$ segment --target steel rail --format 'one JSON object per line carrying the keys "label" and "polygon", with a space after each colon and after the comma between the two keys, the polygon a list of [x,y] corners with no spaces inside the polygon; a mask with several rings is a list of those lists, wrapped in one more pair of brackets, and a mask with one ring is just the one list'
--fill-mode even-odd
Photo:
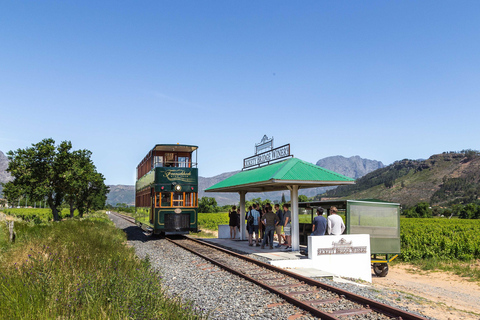
{"label": "steel rail", "polygon": [[[214,245],[205,241],[188,237],[184,237],[190,240],[198,243],[203,244],[226,253],[247,261],[270,270],[284,274],[310,285],[318,287],[345,297],[354,302],[360,303],[366,307],[388,316],[395,317],[405,320],[425,320],[426,318],[411,313],[385,304],[329,285],[307,277],[302,276],[287,270],[279,268],[269,264],[260,261],[231,251]],[[288,296],[281,292],[282,297],[288,301],[293,301],[294,305],[298,300]],[[329,314],[321,314],[327,319],[338,319]],[[260,285],[268,290],[270,290],[270,286],[263,284]],[[243,277],[249,277],[237,271],[235,272]],[[309,307],[307,311],[311,312],[311,307]],[[278,290],[271,288],[276,291],[277,294]],[[194,252],[187,248],[186,249],[192,252]]]}
{"label": "steel rail", "polygon": [[[288,276],[303,282],[309,285],[319,287],[326,290],[348,298],[352,301],[362,304],[365,308],[365,313],[371,309],[391,317],[396,317],[400,320],[425,320],[426,318],[408,312],[344,290],[323,283],[274,266],[220,247],[199,239],[192,238],[187,236],[182,237],[192,241],[215,249],[265,268]],[[169,241],[181,247],[230,272],[258,285],[263,288],[280,296],[287,301],[300,308],[311,313],[313,315],[328,320],[339,320],[339,318],[334,316],[334,313],[326,313],[312,306],[319,303],[325,302],[330,300],[311,301],[307,301],[310,305],[291,296],[292,294],[288,294],[281,291],[228,266],[220,262],[206,256],[196,251],[173,240],[166,238]],[[115,212],[110,212],[134,224],[136,224],[134,218]],[[341,312],[337,312],[338,316],[342,316]]]}
{"label": "steel rail", "polygon": [[123,219],[132,223],[132,224],[136,224],[134,218],[120,213],[111,211],[110,215],[111,214],[115,215]]}
{"label": "steel rail", "polygon": [[231,273],[236,275],[256,284],[261,287],[269,291],[278,295],[287,301],[294,305],[299,307],[304,310],[309,312],[313,315],[321,318],[327,320],[338,320],[340,319],[311,306],[306,304],[299,300],[292,297],[273,287],[269,286],[264,283],[245,274],[209,257],[198,252],[191,248],[180,243],[180,241],[167,238],[167,240],[183,248],[224,269]]}

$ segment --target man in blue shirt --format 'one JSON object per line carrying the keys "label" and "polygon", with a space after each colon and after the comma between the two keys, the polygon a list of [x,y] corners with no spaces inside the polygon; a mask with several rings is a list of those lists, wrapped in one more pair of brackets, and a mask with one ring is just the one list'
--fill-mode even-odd
{"label": "man in blue shirt", "polygon": [[316,236],[320,236],[325,235],[325,233],[327,226],[327,220],[323,215],[324,210],[322,207],[318,207],[317,210],[317,215],[314,219],[313,221],[312,232],[313,230],[312,235]]}
{"label": "man in blue shirt", "polygon": [[[324,210],[322,207],[318,207],[316,212],[317,214],[313,221],[312,230],[312,236],[324,236],[327,228],[327,220],[323,215]],[[305,251],[301,252],[301,254],[306,255],[308,255],[308,245],[305,250]]]}

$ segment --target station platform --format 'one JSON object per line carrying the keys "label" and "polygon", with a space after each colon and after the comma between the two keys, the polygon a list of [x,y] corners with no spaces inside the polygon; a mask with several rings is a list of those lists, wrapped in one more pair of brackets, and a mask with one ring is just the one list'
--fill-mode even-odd
{"label": "station platform", "polygon": [[[274,249],[270,249],[266,245],[264,250],[259,246],[249,246],[247,240],[209,238],[199,238],[199,239],[224,248],[237,252],[237,253],[250,254],[261,257],[267,260],[272,264],[280,262],[289,269],[289,271],[296,273],[303,276],[313,278],[324,277],[333,278],[334,274],[321,270],[320,266],[312,266],[312,262],[308,257],[301,254],[297,251],[286,250],[284,245],[280,248],[275,248],[278,243],[274,242]],[[305,249],[305,246],[301,246],[301,250]]]}

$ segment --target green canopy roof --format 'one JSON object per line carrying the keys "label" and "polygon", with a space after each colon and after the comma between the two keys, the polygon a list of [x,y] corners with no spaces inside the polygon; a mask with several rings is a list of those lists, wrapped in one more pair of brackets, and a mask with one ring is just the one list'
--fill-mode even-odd
{"label": "green canopy roof", "polygon": [[254,192],[262,192],[286,190],[287,186],[296,185],[300,188],[307,188],[331,186],[349,184],[354,184],[354,179],[342,175],[296,158],[291,159],[254,169],[240,172],[206,189],[205,192],[237,192],[241,191]]}

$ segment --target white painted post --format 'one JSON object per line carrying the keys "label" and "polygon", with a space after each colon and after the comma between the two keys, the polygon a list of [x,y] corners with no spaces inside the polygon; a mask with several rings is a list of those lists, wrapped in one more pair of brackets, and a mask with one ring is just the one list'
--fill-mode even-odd
{"label": "white painted post", "polygon": [[240,240],[246,240],[245,223],[245,211],[246,213],[245,206],[246,202],[245,197],[247,192],[245,191],[239,191],[240,197],[240,231],[239,229],[240,236]]}
{"label": "white painted post", "polygon": [[291,227],[291,239],[292,251],[299,251],[300,249],[299,236],[299,229],[298,196],[298,189],[299,189],[298,185],[294,185],[288,188],[290,189],[291,209],[292,220]]}

